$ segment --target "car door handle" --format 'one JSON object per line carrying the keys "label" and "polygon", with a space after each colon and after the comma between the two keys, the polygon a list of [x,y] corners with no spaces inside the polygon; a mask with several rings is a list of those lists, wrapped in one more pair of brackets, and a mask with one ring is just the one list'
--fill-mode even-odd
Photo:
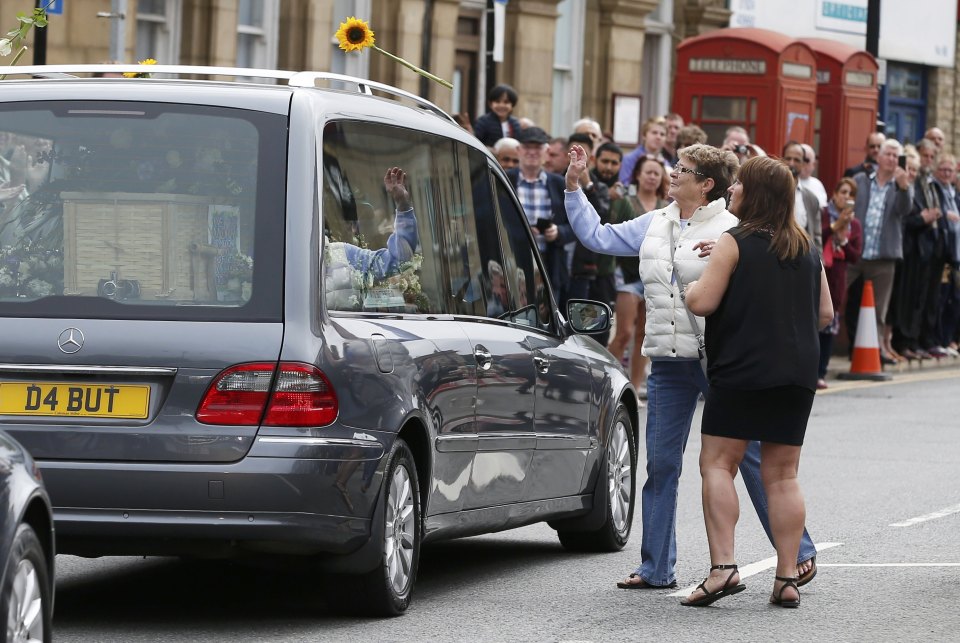
{"label": "car door handle", "polygon": [[539,373],[545,374],[549,371],[550,361],[543,357],[534,357],[533,360],[536,368]]}
{"label": "car door handle", "polygon": [[493,356],[486,348],[481,345],[476,345],[474,353],[476,361],[480,369],[488,371],[492,364]]}

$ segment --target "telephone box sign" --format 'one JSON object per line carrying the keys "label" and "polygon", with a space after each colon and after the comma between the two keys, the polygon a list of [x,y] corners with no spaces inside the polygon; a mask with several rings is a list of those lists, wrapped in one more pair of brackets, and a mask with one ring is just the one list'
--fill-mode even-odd
{"label": "telephone box sign", "polygon": [[742,74],[762,75],[766,73],[766,61],[762,60],[744,59],[698,58],[690,58],[688,67],[690,72]]}

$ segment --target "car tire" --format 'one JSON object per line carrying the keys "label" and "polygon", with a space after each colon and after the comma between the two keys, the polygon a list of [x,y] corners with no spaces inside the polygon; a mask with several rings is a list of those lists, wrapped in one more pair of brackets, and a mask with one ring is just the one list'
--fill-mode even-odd
{"label": "car tire", "polygon": [[[632,421],[624,405],[620,404],[617,409],[607,443],[603,464],[596,484],[605,486],[601,508],[604,513],[600,528],[589,530],[560,527],[557,532],[560,542],[568,551],[613,552],[621,550],[629,540],[633,518],[636,490],[636,447]],[[568,522],[566,527],[574,527]]]}
{"label": "car tire", "polygon": [[417,574],[422,536],[422,520],[419,483],[414,458],[404,439],[397,439],[391,451],[385,471],[383,492],[385,496],[383,514],[378,518],[383,521],[383,555],[378,566],[360,578],[363,593],[360,610],[376,616],[397,616],[404,613],[409,606]]}
{"label": "car tire", "polygon": [[8,559],[4,583],[0,595],[0,612],[6,620],[5,641],[30,640],[41,640],[48,643],[52,640],[52,607],[51,586],[46,556],[34,530],[28,524],[21,524],[17,529]]}

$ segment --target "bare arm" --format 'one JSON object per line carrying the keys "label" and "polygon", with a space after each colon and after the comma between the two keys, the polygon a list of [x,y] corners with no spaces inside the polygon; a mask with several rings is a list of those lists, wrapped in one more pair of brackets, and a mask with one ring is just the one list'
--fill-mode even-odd
{"label": "bare arm", "polygon": [[738,263],[739,257],[739,249],[735,239],[728,233],[724,233],[720,237],[711,252],[709,261],[699,280],[689,283],[685,290],[685,303],[688,309],[696,315],[705,316],[713,313],[719,306],[727,288],[732,274]]}
{"label": "bare arm", "polygon": [[820,279],[821,283],[821,289],[819,307],[819,323],[818,330],[824,328],[833,321],[834,311],[832,303],[830,290],[825,271],[821,265]]}

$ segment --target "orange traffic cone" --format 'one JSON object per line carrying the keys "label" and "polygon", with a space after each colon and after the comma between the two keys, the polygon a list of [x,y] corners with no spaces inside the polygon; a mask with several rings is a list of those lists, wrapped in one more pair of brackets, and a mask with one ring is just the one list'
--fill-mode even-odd
{"label": "orange traffic cone", "polygon": [[878,337],[873,286],[870,280],[865,279],[857,328],[852,355],[850,372],[838,374],[838,379],[855,380],[870,380],[881,381],[893,379],[890,375],[882,372]]}

